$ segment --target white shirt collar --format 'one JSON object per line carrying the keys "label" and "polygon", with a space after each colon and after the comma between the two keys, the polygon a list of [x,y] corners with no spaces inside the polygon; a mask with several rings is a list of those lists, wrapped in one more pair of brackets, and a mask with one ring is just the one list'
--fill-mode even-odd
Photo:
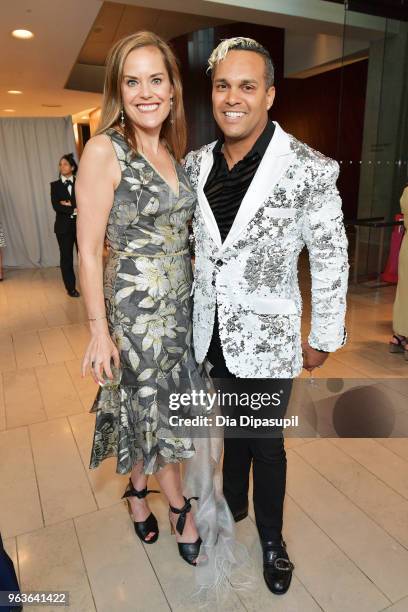
{"label": "white shirt collar", "polygon": [[74,176],[72,175],[68,176],[70,177],[62,176],[60,177],[62,182],[64,183],[68,180],[72,182],[73,182],[74,178]]}

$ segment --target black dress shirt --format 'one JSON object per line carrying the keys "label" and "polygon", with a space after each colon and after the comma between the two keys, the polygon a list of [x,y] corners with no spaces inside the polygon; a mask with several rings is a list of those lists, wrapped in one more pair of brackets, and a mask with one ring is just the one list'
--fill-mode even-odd
{"label": "black dress shirt", "polygon": [[244,197],[252,181],[274,133],[275,125],[269,120],[264,130],[247,155],[229,170],[226,160],[222,151],[223,139],[218,140],[213,150],[214,162],[204,188],[204,192],[212,210],[220,232],[222,243],[228,234]]}

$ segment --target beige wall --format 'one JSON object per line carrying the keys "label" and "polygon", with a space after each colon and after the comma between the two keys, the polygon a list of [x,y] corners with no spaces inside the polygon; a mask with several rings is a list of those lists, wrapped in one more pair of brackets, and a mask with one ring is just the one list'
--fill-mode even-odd
{"label": "beige wall", "polygon": [[96,132],[99,122],[101,113],[101,109],[97,108],[89,114],[89,121],[91,137]]}

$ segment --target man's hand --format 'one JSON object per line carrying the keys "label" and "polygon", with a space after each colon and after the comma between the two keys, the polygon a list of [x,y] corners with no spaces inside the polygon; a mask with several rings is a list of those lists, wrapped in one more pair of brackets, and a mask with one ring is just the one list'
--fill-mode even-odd
{"label": "man's hand", "polygon": [[329,354],[322,352],[316,350],[310,346],[308,342],[303,342],[302,344],[303,364],[303,368],[310,372],[315,368],[323,365],[327,358]]}
{"label": "man's hand", "polygon": [[65,200],[60,200],[60,204],[66,206],[72,206],[71,201]]}

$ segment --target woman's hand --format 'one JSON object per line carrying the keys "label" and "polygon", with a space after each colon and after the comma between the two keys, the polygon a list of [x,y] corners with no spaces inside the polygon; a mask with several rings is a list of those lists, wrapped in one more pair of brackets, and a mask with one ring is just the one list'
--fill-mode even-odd
{"label": "woman's hand", "polygon": [[92,336],[84,356],[82,364],[82,376],[86,375],[89,366],[91,374],[96,383],[104,383],[104,372],[111,381],[113,378],[111,367],[111,358],[116,368],[120,367],[120,361],[118,349],[107,332],[99,332],[92,335]]}

